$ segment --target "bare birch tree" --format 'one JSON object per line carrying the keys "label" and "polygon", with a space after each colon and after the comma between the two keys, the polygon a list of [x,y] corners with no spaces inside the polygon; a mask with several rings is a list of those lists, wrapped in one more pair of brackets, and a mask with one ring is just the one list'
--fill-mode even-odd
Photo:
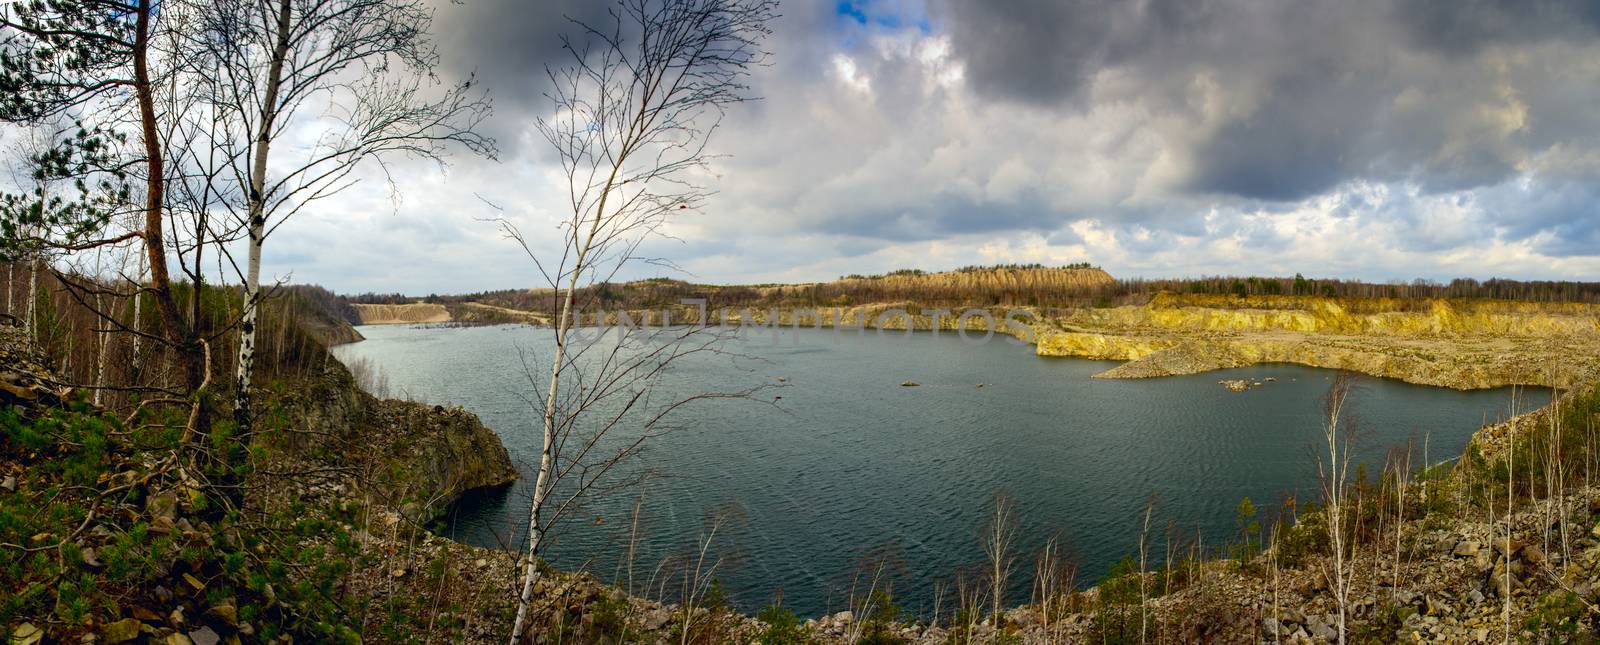
{"label": "bare birch tree", "polygon": [[624,330],[613,343],[577,343],[574,332],[588,303],[575,298],[581,287],[611,281],[623,267],[636,260],[641,243],[659,233],[675,214],[703,207],[711,193],[702,176],[712,158],[705,147],[727,107],[748,100],[747,73],[767,57],[762,45],[777,6],[775,0],[618,0],[604,25],[573,22],[573,33],[562,38],[572,58],[568,65],[548,70],[553,111],[537,125],[559,160],[568,188],[559,250],[542,258],[544,248],[505,218],[498,220],[505,233],[527,253],[556,297],[553,341],[543,382],[529,366],[528,375],[539,396],[530,398],[541,436],[539,465],[533,488],[516,617],[510,639],[514,643],[524,635],[545,536],[556,521],[647,440],[670,429],[670,413],[691,401],[724,396],[747,396],[751,391],[671,397],[664,403],[647,396],[673,362],[689,354],[715,350],[716,335],[706,338],[700,325],[663,329],[642,339]]}
{"label": "bare birch tree", "polygon": [[1353,568],[1350,561],[1350,542],[1353,538],[1347,531],[1347,495],[1351,453],[1355,433],[1349,418],[1347,406],[1355,380],[1354,376],[1346,372],[1338,372],[1323,399],[1323,418],[1325,447],[1326,453],[1317,458],[1318,473],[1325,505],[1324,510],[1326,526],[1330,543],[1330,558],[1324,572],[1338,610],[1338,643],[1344,644],[1348,630],[1349,598],[1353,575]]}
{"label": "bare birch tree", "polygon": [[[368,161],[380,164],[396,155],[439,161],[452,145],[493,158],[495,142],[473,131],[489,115],[489,102],[470,80],[444,85],[433,80],[439,58],[427,34],[433,11],[421,0],[213,0],[192,5],[188,17],[197,27],[179,49],[192,67],[193,91],[205,98],[204,116],[211,124],[194,130],[211,148],[206,159],[195,159],[202,188],[191,193],[202,217],[212,203],[228,212],[233,224],[227,235],[242,234],[247,246],[244,267],[228,259],[244,286],[235,379],[235,415],[241,437],[248,437],[251,428],[250,383],[255,361],[264,241],[284,222],[314,202],[344,190],[356,182],[355,171]],[[293,127],[314,122],[333,125],[310,145],[279,146]]]}
{"label": "bare birch tree", "polygon": [[990,513],[983,527],[980,543],[988,563],[988,576],[991,587],[991,622],[997,631],[1004,628],[1004,606],[1007,588],[1015,563],[1013,547],[1019,532],[1015,499],[1008,494],[998,492],[992,496]]}

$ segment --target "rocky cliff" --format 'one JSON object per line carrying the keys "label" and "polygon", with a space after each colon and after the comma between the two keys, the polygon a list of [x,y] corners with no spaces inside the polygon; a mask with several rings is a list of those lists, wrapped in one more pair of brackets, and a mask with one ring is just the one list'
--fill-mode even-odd
{"label": "rocky cliff", "polygon": [[1600,370],[1600,307],[1580,304],[1434,300],[1426,301],[1301,297],[1162,296],[1142,306],[1076,310],[1039,329],[1038,354],[1131,361],[1097,376],[1108,378],[1140,378],[1191,373],[1260,363],[1281,362],[1347,370],[1422,384],[1463,389],[1486,388],[1517,384],[1568,387],[1593,382]]}
{"label": "rocky cliff", "polygon": [[267,413],[281,422],[284,459],[334,459],[362,471],[367,493],[386,505],[401,510],[411,519],[421,522],[437,516],[470,489],[507,484],[518,476],[503,443],[476,416],[461,409],[392,400],[380,400],[358,390],[348,370],[332,360],[322,374],[304,380],[276,399],[280,407]]}

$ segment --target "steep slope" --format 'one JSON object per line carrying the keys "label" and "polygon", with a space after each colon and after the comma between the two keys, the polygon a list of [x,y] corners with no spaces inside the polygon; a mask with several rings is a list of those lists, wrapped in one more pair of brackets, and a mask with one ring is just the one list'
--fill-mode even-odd
{"label": "steep slope", "polygon": [[430,323],[451,321],[451,315],[443,305],[426,303],[412,303],[408,304],[352,304],[356,311],[361,325],[378,324]]}
{"label": "steep slope", "polygon": [[1099,375],[1106,378],[1140,378],[1193,373],[1259,363],[1282,362],[1348,370],[1422,384],[1467,389],[1518,384],[1569,387],[1592,382],[1600,372],[1600,306],[1582,304],[1433,300],[1419,301],[1281,296],[1277,297],[1176,296],[1164,294],[1141,306],[1076,310],[1037,329],[1038,354],[1124,360],[1129,363]]}

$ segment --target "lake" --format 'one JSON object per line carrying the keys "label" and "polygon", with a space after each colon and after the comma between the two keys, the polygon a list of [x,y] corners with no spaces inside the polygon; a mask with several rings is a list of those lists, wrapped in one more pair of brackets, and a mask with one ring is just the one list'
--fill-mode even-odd
{"label": "lake", "polygon": [[[1090,379],[1115,362],[1043,357],[998,337],[984,344],[965,342],[952,333],[801,330],[728,342],[727,349],[743,356],[703,355],[678,363],[658,398],[772,383],[756,400],[701,401],[677,413],[678,426],[613,474],[618,480],[646,480],[599,496],[564,522],[546,556],[553,564],[628,584],[627,552],[633,542],[632,586],[639,592],[661,584],[663,563],[682,563],[715,519],[720,519],[707,561],[733,606],[754,612],[782,592],[783,603],[805,617],[845,609],[850,588],[881,570],[901,607],[927,613],[936,585],[984,561],[978,535],[997,492],[1015,501],[1019,522],[1015,604],[1025,602],[1033,552],[1056,534],[1079,568],[1079,585],[1092,583],[1122,557],[1136,553],[1146,505],[1154,501],[1151,553],[1164,552],[1167,530],[1217,546],[1235,536],[1235,506],[1247,496],[1265,511],[1293,491],[1309,501],[1316,491],[1315,451],[1322,438],[1319,409],[1333,371],[1278,364],[1148,380]],[[522,356],[545,371],[552,331],[520,326],[449,328],[362,326],[366,341],[334,348],[342,360],[369,359],[387,375],[392,396],[467,408],[501,436],[524,477],[508,489],[469,496],[453,512],[448,530],[455,539],[482,546],[520,545],[538,453],[538,424]],[[1481,422],[1505,419],[1512,410],[1512,389],[1465,392],[1365,378],[1351,403],[1363,433],[1358,454],[1376,470],[1389,448],[1413,443],[1416,464],[1456,457]],[[1515,398],[1521,411],[1547,403],[1548,390],[1523,390]],[[1251,379],[1263,386],[1235,394],[1218,384],[1219,379]]]}

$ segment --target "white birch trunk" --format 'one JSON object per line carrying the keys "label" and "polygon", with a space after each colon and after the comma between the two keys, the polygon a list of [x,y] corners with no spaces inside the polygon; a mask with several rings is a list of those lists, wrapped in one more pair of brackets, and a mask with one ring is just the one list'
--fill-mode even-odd
{"label": "white birch trunk", "polygon": [[[93,383],[95,388],[92,399],[94,406],[101,406],[103,399],[103,391],[105,380],[105,369],[107,349],[109,339],[108,331],[103,330],[96,332],[96,351]],[[102,249],[97,249],[96,253],[95,274],[97,283],[102,275],[101,269]],[[97,293],[95,297],[96,309],[102,312],[106,312],[104,294]],[[114,311],[110,315],[114,317]]]}
{"label": "white birch trunk", "polygon": [[29,261],[29,287],[25,323],[27,327],[27,338],[32,342],[36,341],[36,308],[38,280],[38,258],[30,256]]}
{"label": "white birch trunk", "polygon": [[141,331],[142,301],[142,290],[145,277],[146,265],[146,259],[144,253],[136,253],[139,259],[135,285],[133,290],[132,317],[130,328],[135,332],[132,336],[130,362],[136,373],[138,364],[140,365],[139,357],[141,338],[137,333]]}
{"label": "white birch trunk", "polygon": [[280,0],[275,47],[268,69],[249,182],[248,205],[248,261],[237,364],[235,414],[241,436],[249,434],[251,425],[250,402],[250,384],[256,353],[255,345],[259,321],[260,269],[265,230],[266,173],[274,119],[276,112],[283,68],[289,45],[291,14],[291,0]]}

